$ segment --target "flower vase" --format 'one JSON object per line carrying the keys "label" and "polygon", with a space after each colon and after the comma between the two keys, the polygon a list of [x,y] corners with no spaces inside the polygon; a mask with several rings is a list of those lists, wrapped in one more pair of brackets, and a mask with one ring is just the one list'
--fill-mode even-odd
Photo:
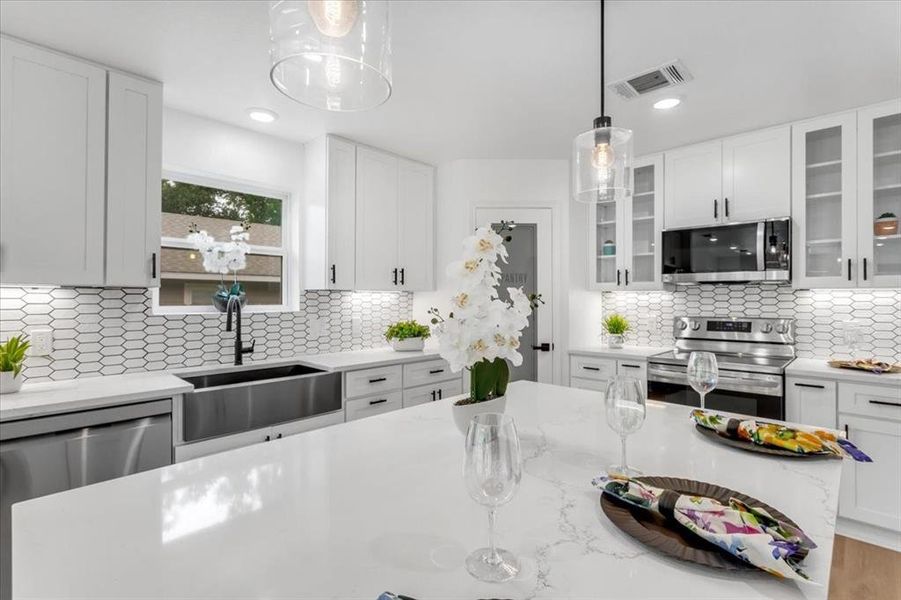
{"label": "flower vase", "polygon": [[414,338],[397,339],[395,338],[391,340],[391,345],[394,351],[402,352],[417,351],[422,351],[424,347],[424,337],[412,337]]}
{"label": "flower vase", "polygon": [[624,339],[624,335],[609,334],[607,343],[609,348],[614,349],[619,349],[623,347]]}
{"label": "flower vase", "polygon": [[2,371],[0,374],[0,394],[6,395],[7,394],[12,394],[21,390],[23,379],[21,372],[17,375],[12,371]]}
{"label": "flower vase", "polygon": [[472,402],[465,404],[461,404],[453,403],[452,408],[454,421],[459,431],[464,435],[466,435],[470,423],[473,417],[479,414],[486,413],[504,413],[506,405],[506,395],[479,402]]}

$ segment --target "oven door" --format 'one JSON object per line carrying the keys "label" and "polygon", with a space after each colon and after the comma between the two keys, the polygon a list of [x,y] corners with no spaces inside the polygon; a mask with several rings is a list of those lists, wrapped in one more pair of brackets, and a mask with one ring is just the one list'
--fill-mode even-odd
{"label": "oven door", "polygon": [[[710,410],[735,413],[776,420],[784,420],[783,377],[779,375],[752,373],[736,371],[720,370],[717,387],[706,395],[706,408]],[[700,395],[692,389],[688,382],[685,367],[672,365],[650,363],[648,369],[648,399],[694,407],[700,407]]]}

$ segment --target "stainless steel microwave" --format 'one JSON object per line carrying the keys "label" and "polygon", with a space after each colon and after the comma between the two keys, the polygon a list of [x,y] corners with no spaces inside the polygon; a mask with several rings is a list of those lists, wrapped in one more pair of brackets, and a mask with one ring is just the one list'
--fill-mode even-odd
{"label": "stainless steel microwave", "polygon": [[662,280],[668,284],[683,284],[756,281],[787,282],[791,280],[791,222],[789,217],[771,220],[735,223],[712,226],[664,230],[662,236]]}

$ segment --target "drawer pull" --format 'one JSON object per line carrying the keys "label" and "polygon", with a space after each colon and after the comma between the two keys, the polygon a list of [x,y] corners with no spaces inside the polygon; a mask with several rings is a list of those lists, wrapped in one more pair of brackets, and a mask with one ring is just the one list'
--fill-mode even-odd
{"label": "drawer pull", "polygon": [[381,399],[377,400],[369,401],[369,405],[371,406],[387,402],[387,399]]}
{"label": "drawer pull", "polygon": [[582,369],[592,371],[600,371],[600,368],[598,367],[582,366]]}
{"label": "drawer pull", "polygon": [[626,364],[621,364],[621,366],[629,368],[633,368],[640,369],[641,367],[640,365]]}
{"label": "drawer pull", "polygon": [[891,402],[888,401],[872,400],[867,401],[871,404],[881,405],[888,406],[901,407],[901,403]]}
{"label": "drawer pull", "polygon": [[386,381],[388,379],[385,377],[378,377],[380,378],[370,379],[368,380],[370,384],[372,384]]}
{"label": "drawer pull", "polygon": [[844,424],[843,428],[844,430],[846,440],[847,439],[849,438],[849,428],[848,424]]}
{"label": "drawer pull", "polygon": [[798,387],[802,387],[818,389],[825,389],[825,386],[816,384],[796,383],[793,384]]}
{"label": "drawer pull", "polygon": [[429,371],[429,374],[437,374],[442,373],[446,370],[442,369],[434,369]]}

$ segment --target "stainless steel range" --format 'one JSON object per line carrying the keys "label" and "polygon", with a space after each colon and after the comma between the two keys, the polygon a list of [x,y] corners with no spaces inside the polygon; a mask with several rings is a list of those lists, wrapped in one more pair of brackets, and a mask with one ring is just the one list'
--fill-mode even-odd
{"label": "stainless steel range", "polygon": [[650,399],[691,406],[700,406],[700,396],[690,386],[686,375],[688,359],[692,351],[712,352],[716,355],[719,368],[719,380],[716,388],[706,395],[706,408],[782,420],[784,416],[784,369],[794,358],[794,319],[686,317],[676,317],[673,323],[675,350],[652,356],[648,359],[648,395]]}

